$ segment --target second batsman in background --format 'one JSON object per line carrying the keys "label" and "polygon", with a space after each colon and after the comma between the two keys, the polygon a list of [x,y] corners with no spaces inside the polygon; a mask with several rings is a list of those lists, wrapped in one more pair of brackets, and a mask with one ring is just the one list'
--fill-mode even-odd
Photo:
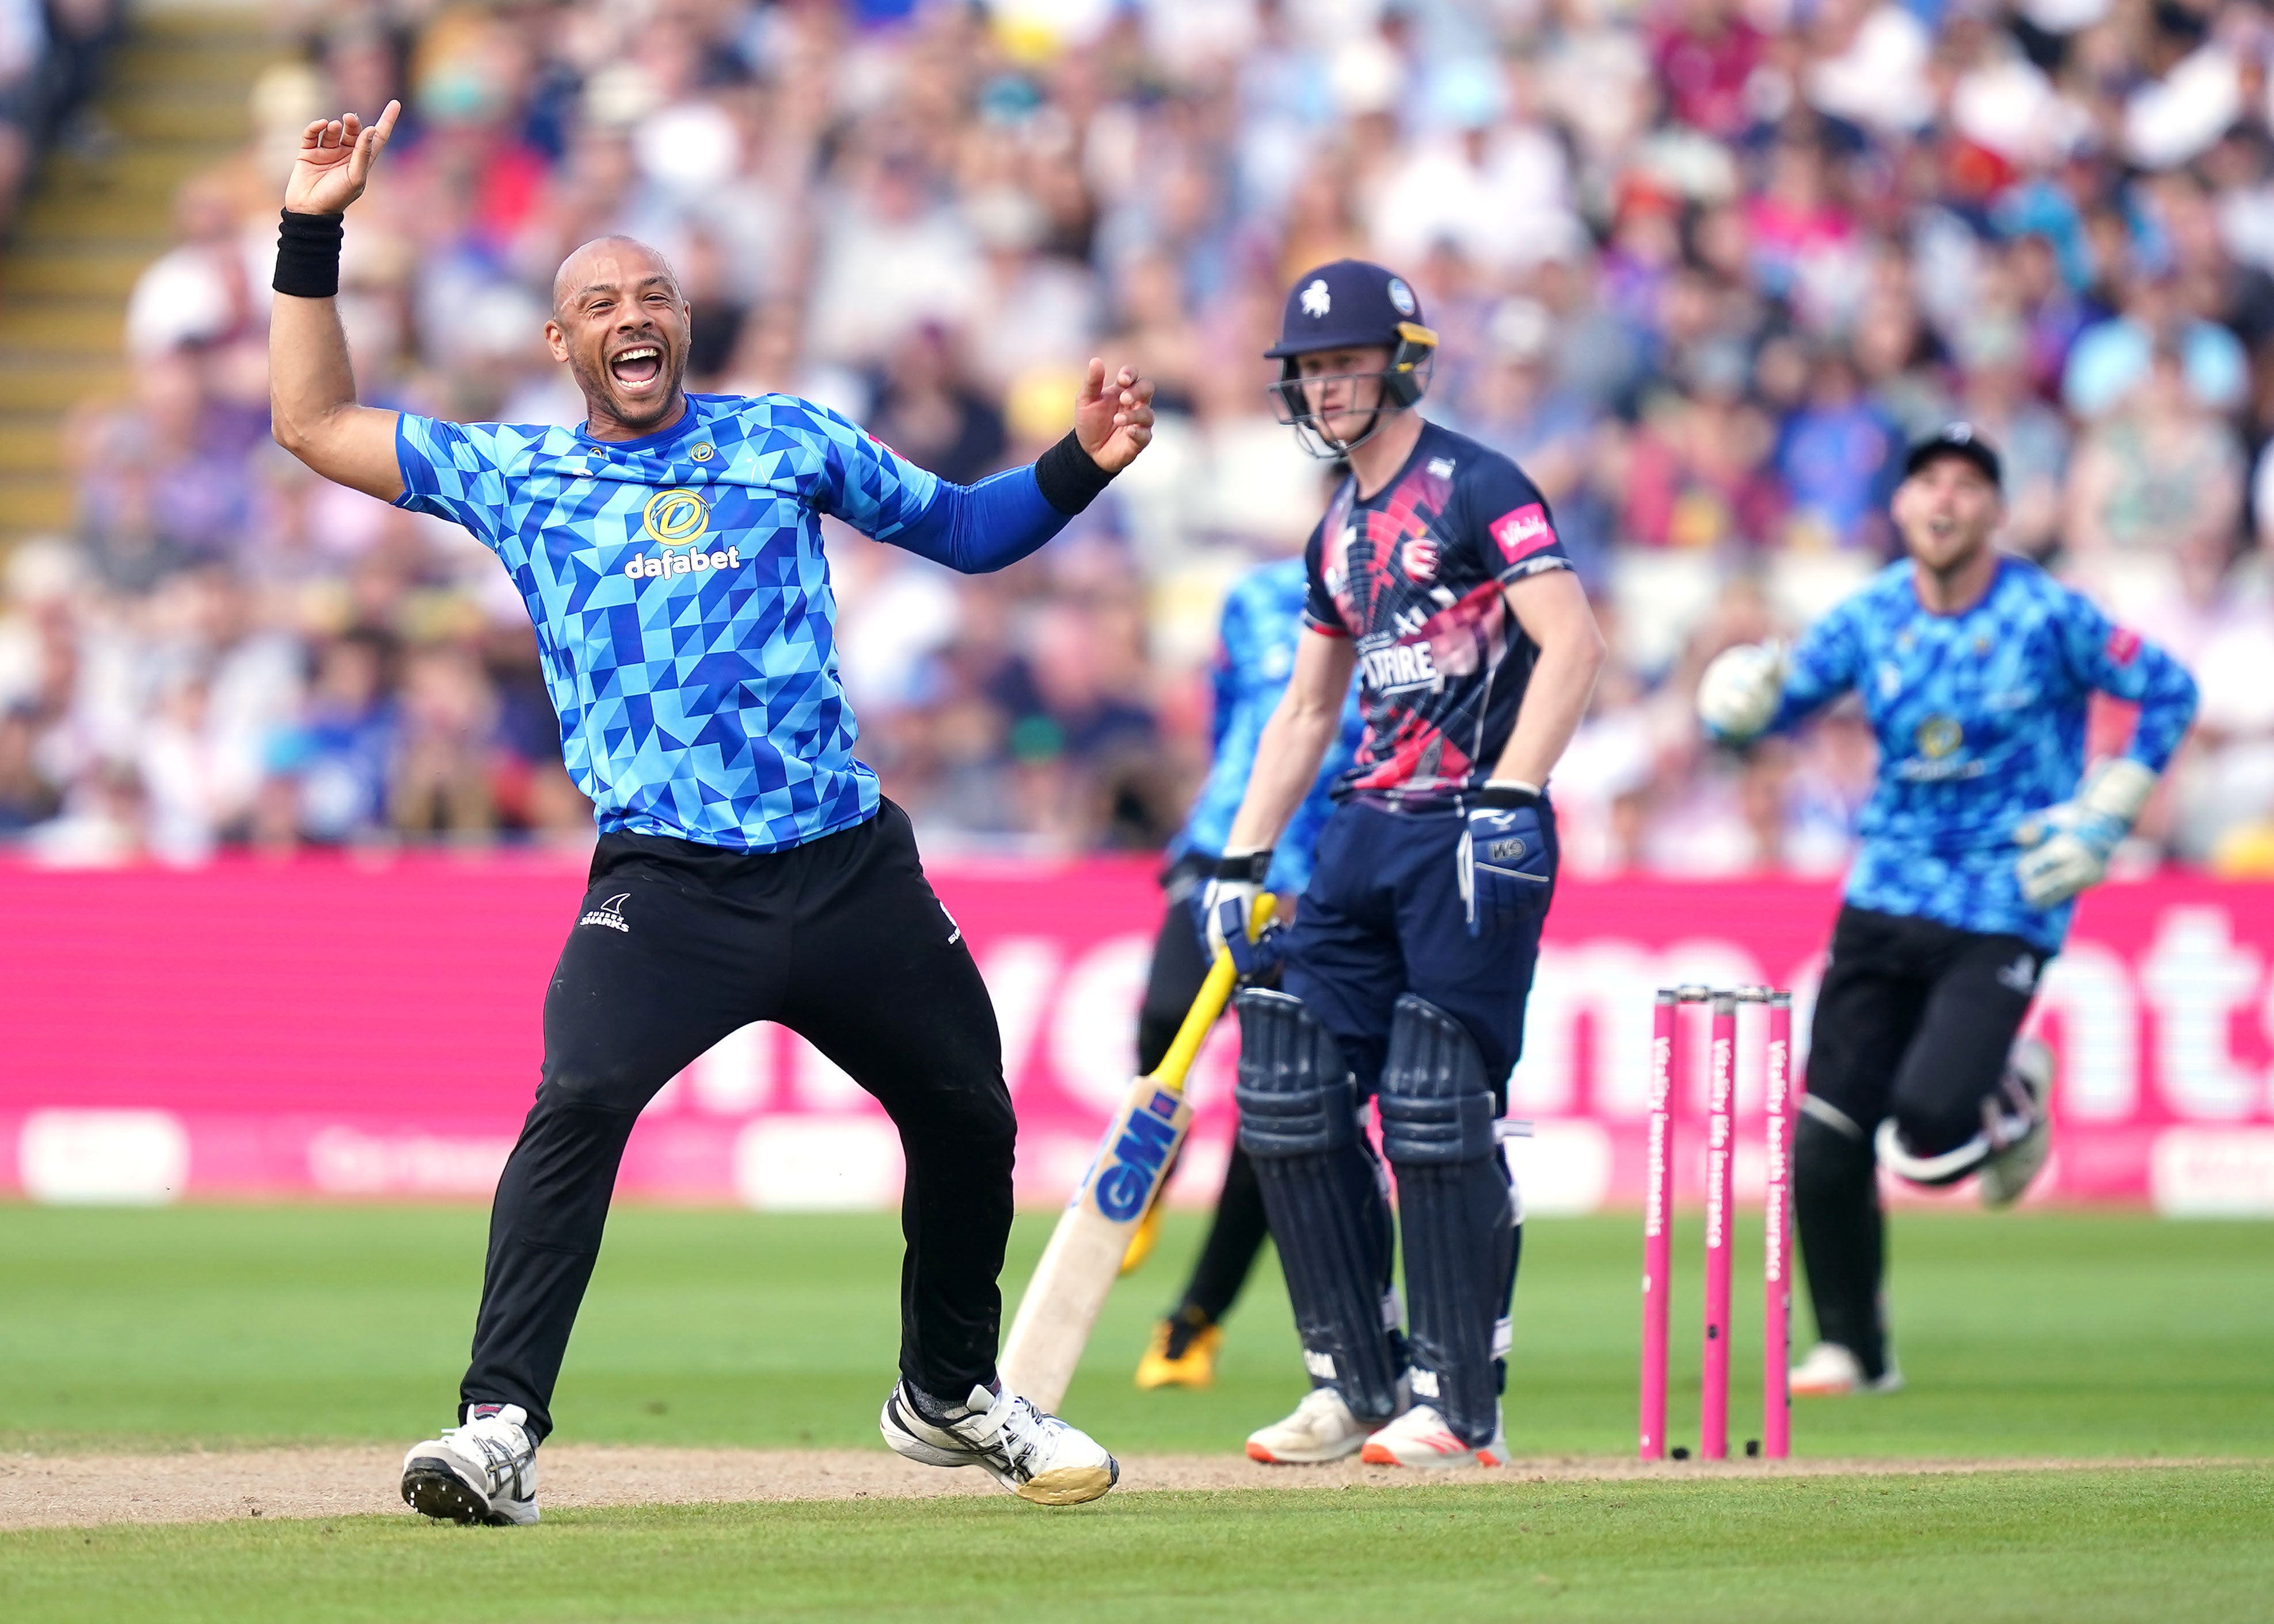
{"label": "second batsman in background", "polygon": [[[2172,656],[2112,622],[2092,602],[1993,545],[2005,516],[1998,455],[1962,422],[1913,447],[1891,509],[1908,553],[1817,624],[1791,653],[1752,644],[1725,650],[1704,673],[1698,709],[1713,736],[1734,744],[1792,727],[1843,694],[1856,692],[1879,744],[1880,767],[1818,993],[1795,1155],[1796,1218],[1820,1341],[1791,1375],[1795,1394],[1825,1395],[1900,1387],[1882,1297],[1885,1256],[1877,1166],[1927,1187],[1977,1177],[1984,1205],[2003,1207],[2019,1198],[2047,1157],[2052,1055],[2037,1040],[2014,1041],[2046,965],[2063,944],[2077,893],[2103,878],[2110,855],[2138,817],[2194,716],[2195,684]],[[2088,704],[2094,691],[2138,704],[2137,722],[2126,753],[2083,771]]]}
{"label": "second batsman in background", "polygon": [[[1171,844],[1163,883],[1169,904],[1155,948],[1138,1024],[1138,1073],[1148,1076],[1158,1067],[1206,976],[1209,961],[1200,903],[1205,882],[1220,859],[1253,765],[1260,738],[1292,673],[1307,587],[1305,561],[1299,555],[1259,565],[1235,582],[1224,603],[1213,673],[1212,765],[1186,823]],[[1235,1139],[1208,1236],[1179,1301],[1157,1327],[1135,1377],[1140,1388],[1210,1384],[1222,1318],[1237,1299],[1269,1230],[1254,1165]],[[1328,750],[1310,790],[1277,845],[1264,885],[1285,899],[1308,883],[1316,839],[1329,811],[1332,786],[1352,762],[1365,725],[1353,687],[1344,709],[1340,735]],[[1125,1268],[1141,1262],[1159,1219],[1157,1199]]]}
{"label": "second batsman in background", "polygon": [[[1204,906],[1213,941],[1248,960],[1247,912],[1268,882],[1274,850],[1338,733],[1353,670],[1359,672],[1367,731],[1318,843],[1314,874],[1284,941],[1284,989],[1240,994],[1239,1142],[1255,1163],[1314,1387],[1291,1416],[1251,1435],[1247,1453],[1269,1462],[1327,1462],[1359,1451],[1371,1462],[1422,1467],[1502,1464],[1507,1457],[1499,1408],[1522,1210],[1498,1139],[1555,868],[1555,831],[1544,786],[1586,707],[1605,650],[1591,610],[1537,487],[1507,458],[1416,415],[1437,346],[1409,285],[1381,267],[1343,259],[1300,277],[1285,303],[1274,397],[1308,448],[1351,465],[1307,545],[1305,620],[1288,690],[1269,724]],[[1397,1186],[1412,1338],[1399,1335],[1387,1190],[1359,1115],[1372,1096]]]}

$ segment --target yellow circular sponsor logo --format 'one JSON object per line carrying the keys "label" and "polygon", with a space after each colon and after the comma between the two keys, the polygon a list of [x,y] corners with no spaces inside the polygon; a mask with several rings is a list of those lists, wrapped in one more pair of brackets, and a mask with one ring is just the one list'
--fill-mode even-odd
{"label": "yellow circular sponsor logo", "polygon": [[704,499],[694,491],[680,489],[659,492],[649,500],[644,512],[644,528],[647,536],[666,546],[682,545],[700,536],[707,527],[708,508]]}
{"label": "yellow circular sponsor logo", "polygon": [[714,454],[714,447],[708,442],[699,442],[691,448],[690,455],[691,460],[698,463],[709,462]]}
{"label": "yellow circular sponsor logo", "polygon": [[1962,729],[1958,722],[1946,716],[1937,715],[1927,718],[1919,725],[1916,735],[1916,745],[1921,754],[1929,759],[1941,759],[1949,756],[1960,747],[1963,739]]}

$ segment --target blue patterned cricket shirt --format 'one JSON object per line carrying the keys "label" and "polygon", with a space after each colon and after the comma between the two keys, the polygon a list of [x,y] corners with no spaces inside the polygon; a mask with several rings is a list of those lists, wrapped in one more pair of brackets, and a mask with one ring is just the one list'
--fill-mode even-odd
{"label": "blue patterned cricket shirt", "polygon": [[1893,563],[1816,625],[1795,650],[1774,729],[1788,728],[1844,692],[1856,691],[1880,748],[1879,782],[1861,819],[1862,845],[1845,891],[1850,905],[1879,912],[1931,919],[1977,934],[2014,934],[2051,952],[2064,940],[2074,904],[2035,909],[2019,893],[2014,831],[2028,815],[2070,799],[2083,771],[2088,701],[2096,690],[2140,707],[2127,755],[2160,773],[2191,723],[2196,701],[2194,680],[2168,653],[2112,622],[2092,603],[2024,560],[2003,558],[1988,593],[1962,615],[1935,615],[1918,603],[1909,560]]}
{"label": "blue patterned cricket shirt", "polygon": [[[1213,671],[1212,764],[1186,823],[1170,846],[1170,854],[1220,857],[1251,775],[1260,736],[1291,680],[1307,594],[1307,569],[1303,557],[1296,556],[1259,566],[1234,582],[1222,611],[1218,651]],[[1331,792],[1337,778],[1351,766],[1366,724],[1353,681],[1338,737],[1327,751],[1313,786],[1278,840],[1267,883],[1275,892],[1299,894],[1308,884],[1318,834],[1332,808]]]}
{"label": "blue patterned cricket shirt", "polygon": [[877,776],[852,755],[857,728],[838,679],[833,598],[818,522],[827,514],[877,539],[891,539],[924,518],[942,485],[833,412],[778,394],[757,397],[689,395],[689,409],[674,426],[637,440],[602,442],[563,427],[456,424],[404,414],[396,434],[405,507],[460,523],[501,557],[534,620],[568,773],[594,804],[601,830],[675,837],[733,849],[769,852],[808,842],[867,819],[880,801]]}

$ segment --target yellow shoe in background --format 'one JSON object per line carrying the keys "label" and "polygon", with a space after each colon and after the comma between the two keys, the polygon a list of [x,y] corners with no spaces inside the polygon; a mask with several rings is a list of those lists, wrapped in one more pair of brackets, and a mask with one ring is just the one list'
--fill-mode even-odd
{"label": "yellow shoe in background", "polygon": [[1214,1323],[1177,1319],[1157,1322],[1150,1343],[1138,1367],[1134,1383],[1141,1391],[1173,1386],[1203,1389],[1213,1384],[1216,1352],[1222,1340],[1222,1329]]}
{"label": "yellow shoe in background", "polygon": [[1130,1274],[1143,1264],[1156,1244],[1162,1222],[1163,1204],[1157,1196],[1131,1236],[1118,1269],[1119,1275]]}

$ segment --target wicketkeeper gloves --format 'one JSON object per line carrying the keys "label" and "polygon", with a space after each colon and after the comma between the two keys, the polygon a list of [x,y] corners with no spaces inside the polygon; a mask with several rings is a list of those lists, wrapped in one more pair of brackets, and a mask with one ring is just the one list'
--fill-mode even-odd
{"label": "wicketkeeper gloves", "polygon": [[2130,830],[2153,791],[2158,776],[2137,760],[2116,757],[2090,770],[2073,800],[2030,815],[2015,829],[2014,842],[2026,850],[2014,867],[2023,897],[2033,907],[2048,908],[2065,902],[2105,877],[2109,857]]}

